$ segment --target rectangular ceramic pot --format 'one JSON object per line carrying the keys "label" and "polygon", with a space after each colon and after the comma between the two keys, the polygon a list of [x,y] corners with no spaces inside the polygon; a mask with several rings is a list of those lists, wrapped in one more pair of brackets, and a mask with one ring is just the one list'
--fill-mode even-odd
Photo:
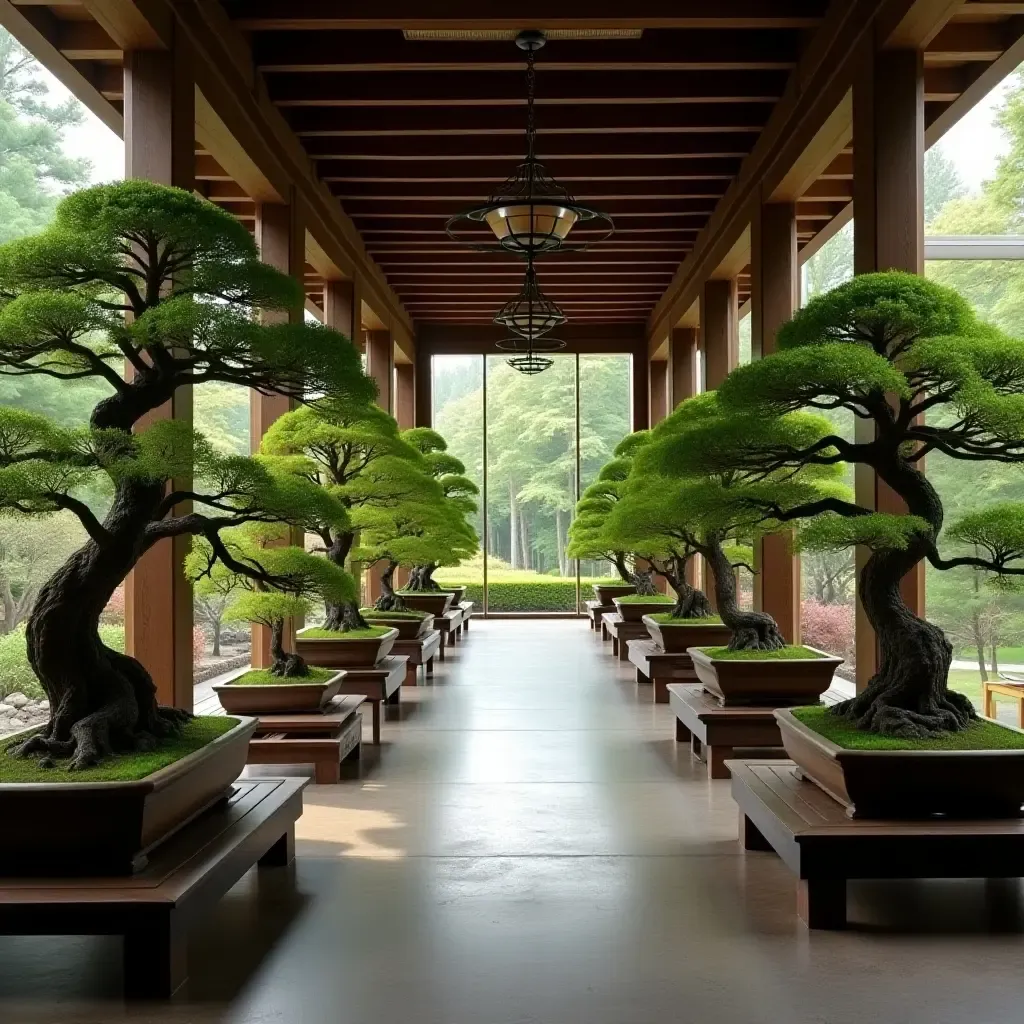
{"label": "rectangular ceramic pot", "polygon": [[457,586],[443,586],[442,589],[445,592],[449,592],[453,594],[453,600],[452,604],[457,606],[459,604],[464,600],[467,588],[464,584]]}
{"label": "rectangular ceramic pot", "polygon": [[342,668],[373,667],[389,654],[399,635],[397,628],[389,628],[387,632],[376,638],[303,638],[304,629],[296,634],[296,653],[311,665]]}
{"label": "rectangular ceramic pot", "polygon": [[[0,783],[0,821],[4,822],[0,848],[0,876],[106,876],[130,874],[144,867],[151,852],[184,825],[227,795],[246,764],[249,741],[258,724],[254,718],[240,718],[236,726],[207,745],[142,780],[122,782],[44,783]],[[36,728],[24,731],[26,737]]]}
{"label": "rectangular ceramic pot", "polygon": [[398,640],[413,640],[429,632],[432,627],[432,620],[430,616],[418,619],[410,619],[390,618],[383,616],[377,617],[370,613],[364,613],[363,617],[370,625],[385,626],[398,630]]}
{"label": "rectangular ceramic pot", "polygon": [[614,598],[632,595],[636,592],[634,586],[629,584],[593,584],[593,591],[597,600],[603,606],[608,606],[612,605]]}
{"label": "rectangular ceramic pot", "polygon": [[723,707],[736,706],[782,707],[815,704],[831,684],[834,672],[844,660],[812,648],[820,657],[812,659],[776,659],[750,660],[712,659],[703,651],[695,647],[688,650],[698,677],[705,690],[715,696]]}
{"label": "rectangular ceramic pot", "polygon": [[1024,804],[1024,750],[935,751],[851,750],[842,748],[805,725],[788,710],[775,710],[786,752],[804,776],[846,807],[848,816],[860,818],[925,818],[939,814],[959,818],[1018,817]]}
{"label": "rectangular ceramic pot", "polygon": [[339,692],[344,673],[339,672],[324,682],[303,682],[299,680],[283,681],[278,685],[245,685],[234,681],[212,686],[227,714],[245,714],[250,715],[296,713],[316,713]]}
{"label": "rectangular ceramic pot", "polygon": [[622,620],[638,622],[642,620],[644,616],[669,611],[674,605],[670,600],[643,602],[623,602],[621,598],[613,598],[613,603]]}
{"label": "rectangular ceramic pot", "polygon": [[454,600],[454,594],[450,591],[426,591],[422,592],[402,592],[401,596],[404,602],[410,609],[429,612],[433,616],[445,615]]}
{"label": "rectangular ceramic pot", "polygon": [[666,624],[655,621],[651,615],[643,615],[643,621],[655,643],[667,653],[685,653],[689,647],[726,646],[733,632],[724,624],[700,623],[689,625]]}

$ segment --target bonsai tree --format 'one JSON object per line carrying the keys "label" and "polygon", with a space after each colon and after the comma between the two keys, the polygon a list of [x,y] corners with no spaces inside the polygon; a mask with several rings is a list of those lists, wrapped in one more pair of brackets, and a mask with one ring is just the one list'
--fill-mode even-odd
{"label": "bonsai tree", "polygon": [[1024,341],[1008,338],[980,321],[957,293],[913,275],[893,272],[860,276],[809,303],[777,333],[778,353],[731,374],[720,390],[721,406],[773,424],[800,407],[846,410],[867,427],[869,436],[852,440],[832,434],[805,442],[774,443],[768,436],[735,437],[730,460],[742,472],[785,474],[842,460],[869,468],[906,503],[907,515],[887,515],[838,497],[772,511],[783,521],[819,516],[805,532],[805,542],[832,549],[862,545],[871,552],[859,574],[858,596],[879,641],[881,659],[865,691],[834,709],[861,729],[916,739],[964,729],[976,714],[968,698],[947,688],[952,649],[940,628],[914,614],[901,597],[900,580],[924,559],[941,571],[966,565],[1006,579],[1024,574],[1024,505],[1003,503],[972,514],[946,530],[945,537],[974,547],[974,553],[945,558],[938,549],[943,523],[943,503],[921,468],[926,455],[937,452],[957,461],[1024,463]]}
{"label": "bonsai tree", "polygon": [[220,559],[207,540],[200,540],[186,558],[186,573],[192,580],[196,594],[230,595],[231,599],[225,613],[225,619],[264,625],[270,632],[271,674],[284,678],[300,678],[310,675],[306,662],[297,654],[285,650],[284,640],[286,619],[304,617],[311,611],[313,598],[337,602],[354,600],[355,585],[351,576],[333,563],[295,546],[280,546],[286,535],[278,531],[259,531],[243,527],[222,538],[230,552],[235,566],[247,565],[253,572],[240,572]]}
{"label": "bonsai tree", "polygon": [[[683,562],[694,553],[702,555],[714,576],[716,604],[721,619],[732,631],[730,649],[772,651],[786,646],[775,620],[765,612],[739,609],[736,588],[736,568],[750,568],[746,547],[756,536],[784,529],[786,510],[796,507],[812,512],[814,504],[845,492],[839,480],[842,470],[826,441],[832,426],[820,415],[796,412],[764,421],[764,417],[724,410],[716,392],[709,392],[683,402],[676,411],[653,430],[650,443],[640,452],[613,516],[612,528],[636,545],[647,545]],[[731,453],[736,446],[743,444],[814,447],[829,453],[829,459],[784,471],[767,468],[753,459],[748,467],[738,466]],[[701,607],[700,601],[683,587],[678,607],[685,612],[690,597]]]}
{"label": "bonsai tree", "polygon": [[614,451],[615,457],[603,466],[596,481],[587,487],[576,506],[576,514],[569,528],[570,542],[567,551],[569,556],[577,559],[598,558],[607,560],[614,566],[623,582],[634,586],[638,594],[648,596],[657,594],[653,579],[656,569],[648,560],[650,567],[646,569],[638,568],[634,550],[622,546],[620,537],[609,529],[610,518],[620,498],[622,487],[629,475],[635,453],[649,441],[650,432],[645,430],[632,433],[622,440]]}
{"label": "bonsai tree", "polygon": [[402,433],[402,438],[418,450],[425,460],[430,474],[439,484],[442,492],[442,501],[450,512],[449,518],[451,534],[446,538],[437,537],[436,557],[415,565],[410,573],[407,589],[411,591],[438,591],[442,589],[433,579],[433,572],[442,565],[458,565],[460,561],[475,554],[478,546],[478,537],[465,518],[478,510],[475,497],[479,492],[477,486],[465,476],[465,465],[447,452],[447,445],[441,435],[428,428],[412,428]]}
{"label": "bonsai tree", "polygon": [[[41,588],[27,624],[28,660],[50,699],[51,717],[46,727],[23,744],[20,753],[70,759],[71,768],[86,767],[110,752],[148,748],[183,724],[184,713],[157,706],[152,677],[137,660],[104,646],[97,630],[102,609],[142,555],[159,542],[178,536],[203,537],[218,558],[244,576],[261,577],[260,569],[236,560],[221,538],[222,531],[246,523],[294,522],[301,526],[321,500],[316,490],[245,457],[222,457],[180,421],[145,422],[182,387],[219,380],[302,401],[307,394],[359,397],[368,393],[356,350],[338,333],[303,324],[261,325],[258,310],[302,308],[302,285],[261,263],[250,233],[230,216],[190,193],[137,180],[87,189],[64,199],[46,232],[0,246],[0,374],[102,382],[110,393],[96,404],[86,429],[68,429],[23,411],[0,407],[0,514],[32,516],[68,509],[82,524],[89,538]],[[79,495],[97,477],[106,480],[112,495],[106,514],[96,513]]]}
{"label": "bonsai tree", "polygon": [[[312,531],[320,538],[326,559],[342,569],[349,563],[358,528],[353,516],[360,510],[389,507],[409,499],[431,485],[426,462],[418,450],[400,437],[396,421],[371,401],[323,401],[315,407],[304,407],[280,417],[267,431],[261,445],[261,454],[268,464],[328,490],[349,514],[340,528],[328,519],[316,524]],[[360,612],[355,591],[341,600],[327,600],[324,629],[341,632],[368,628]]]}

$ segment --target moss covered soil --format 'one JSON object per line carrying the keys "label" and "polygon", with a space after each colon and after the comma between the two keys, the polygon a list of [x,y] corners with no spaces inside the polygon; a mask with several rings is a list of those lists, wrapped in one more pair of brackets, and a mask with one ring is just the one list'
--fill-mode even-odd
{"label": "moss covered soil", "polygon": [[650,616],[651,619],[661,625],[677,626],[693,626],[722,625],[722,621],[720,617],[715,615],[702,617],[688,618],[674,618],[670,612],[664,613],[656,613]]}
{"label": "moss covered soil", "polygon": [[719,647],[706,647],[696,648],[714,660],[748,660],[752,661],[775,660],[819,660],[824,656],[809,648],[802,646],[788,646],[771,651],[757,650],[731,650],[725,646]]}
{"label": "moss covered soil", "polygon": [[379,638],[391,630],[388,626],[372,626],[365,629],[356,629],[346,632],[342,632],[313,628],[303,630],[298,636],[299,640],[314,639],[345,640],[358,640]]}
{"label": "moss covered soil", "polygon": [[229,681],[228,685],[237,686],[267,686],[290,685],[305,685],[326,683],[330,679],[337,674],[337,670],[310,666],[307,675],[294,677],[283,677],[274,675],[268,670],[253,670]]}
{"label": "moss covered soil", "polygon": [[646,595],[632,594],[614,598],[614,601],[629,604],[674,604],[676,600],[666,595]]}
{"label": "moss covered soil", "polygon": [[987,720],[975,720],[962,732],[946,733],[931,739],[905,739],[859,730],[824,706],[812,706],[793,709],[794,716],[810,729],[844,749],[859,750],[958,751],[981,750],[1024,750],[1024,733]]}
{"label": "moss covered soil", "polygon": [[405,611],[383,611],[370,608],[364,608],[360,610],[362,615],[366,618],[387,620],[391,619],[396,620],[422,620],[431,616],[429,612],[413,610]]}
{"label": "moss covered soil", "polygon": [[53,768],[41,768],[36,758],[23,759],[12,756],[9,750],[21,740],[4,742],[0,747],[0,783],[78,783],[139,781],[195,752],[229,731],[238,724],[238,718],[223,716],[195,717],[187,723],[180,735],[164,741],[152,751],[118,755],[95,767],[72,772],[67,770],[66,762],[56,761]]}

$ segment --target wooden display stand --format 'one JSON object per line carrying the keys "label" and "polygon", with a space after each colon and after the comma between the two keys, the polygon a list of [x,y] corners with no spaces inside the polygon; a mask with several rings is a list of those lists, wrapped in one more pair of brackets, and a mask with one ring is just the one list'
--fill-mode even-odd
{"label": "wooden display stand", "polygon": [[981,685],[982,689],[983,714],[988,718],[997,719],[997,712],[995,699],[996,695],[1007,697],[1015,701],[1017,706],[1018,727],[1024,729],[1024,681],[1002,680],[983,681]]}
{"label": "wooden display stand", "polygon": [[382,707],[384,703],[398,703],[401,695],[401,687],[406,677],[408,658],[404,656],[389,655],[372,668],[354,668],[344,670],[344,678],[341,685],[340,694],[360,694],[372,706],[372,742],[379,746],[381,739],[381,727]]}
{"label": "wooden display stand", "polygon": [[433,674],[433,660],[440,650],[442,641],[440,632],[435,629],[415,639],[396,641],[392,650],[395,655],[408,658],[405,678],[402,685],[411,686],[417,685],[417,670],[422,666],[425,679]]}
{"label": "wooden display stand", "polygon": [[732,775],[732,795],[740,809],[740,837],[746,850],[774,850],[798,878],[797,913],[809,928],[834,929],[846,927],[846,883],[848,879],[1013,878],[1024,877],[1024,819],[948,820],[934,818],[911,821],[850,819],[842,806],[809,781],[799,779],[795,765],[789,761],[734,760],[727,763]]}
{"label": "wooden display stand", "polygon": [[474,606],[472,601],[463,601],[457,606],[462,613],[462,627],[468,635],[469,623],[473,613]]}
{"label": "wooden display stand", "polygon": [[677,684],[669,684],[667,689],[670,706],[676,718],[676,742],[689,742],[694,753],[706,762],[710,779],[725,779],[731,777],[725,760],[731,758],[735,748],[777,748],[779,758],[785,757],[778,725],[771,708],[746,707],[736,708],[724,708],[698,685]]}
{"label": "wooden display stand", "polygon": [[602,625],[606,627],[612,639],[612,653],[622,661],[628,660],[629,654],[628,646],[629,641],[650,638],[646,627],[642,621],[624,621],[618,613],[614,613],[602,616]]}
{"label": "wooden display stand", "polygon": [[445,650],[449,645],[454,647],[457,642],[459,631],[463,616],[461,608],[450,608],[446,615],[434,616],[434,626],[441,634],[441,648],[439,654],[440,660],[445,660]]}
{"label": "wooden display stand", "polygon": [[596,632],[601,631],[602,616],[615,613],[615,605],[603,605],[599,600],[589,600],[584,604],[586,605],[590,629]]}
{"label": "wooden display stand", "polygon": [[229,798],[202,814],[154,851],[146,868],[135,875],[119,877],[51,879],[5,878],[0,881],[0,933],[7,935],[124,935],[124,982],[126,998],[167,999],[187,984],[187,932],[252,866],[273,867],[289,865],[294,855],[294,826],[302,811],[302,791],[307,779],[238,780]]}
{"label": "wooden display stand", "polygon": [[259,716],[256,734],[249,744],[248,764],[313,764],[314,780],[317,784],[337,784],[341,779],[340,764],[350,757],[358,759],[361,741],[362,723],[360,707],[366,699],[361,694],[337,697],[319,713]]}
{"label": "wooden display stand", "polygon": [[688,654],[666,652],[651,639],[637,639],[628,641],[628,659],[636,668],[638,684],[653,684],[653,698],[656,703],[669,703],[668,684],[673,682],[680,683],[696,683],[697,677]]}

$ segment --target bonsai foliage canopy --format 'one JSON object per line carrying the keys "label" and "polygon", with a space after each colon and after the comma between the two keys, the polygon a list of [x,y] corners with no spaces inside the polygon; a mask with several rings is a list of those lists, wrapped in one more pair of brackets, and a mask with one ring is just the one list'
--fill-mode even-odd
{"label": "bonsai foliage canopy", "polygon": [[[144,422],[181,388],[218,380],[301,401],[314,394],[333,400],[369,400],[373,393],[355,349],[340,333],[298,322],[264,325],[257,314],[267,310],[301,310],[302,285],[261,262],[249,232],[229,215],[188,192],[139,181],[93,187],[63,199],[48,230],[0,247],[0,375],[102,380],[110,393],[93,408],[89,425],[71,430],[16,409],[0,408],[0,515],[44,515],[64,508],[79,517],[89,537],[41,589],[26,630],[29,661],[50,698],[51,721],[25,744],[21,753],[71,759],[72,767],[84,767],[111,753],[149,747],[182,725],[183,712],[158,707],[152,677],[137,660],[103,646],[98,633],[99,616],[113,592],[149,548],[173,536],[201,537],[215,557],[239,574],[272,586],[275,574],[263,566],[237,559],[222,538],[224,531],[248,524],[293,524],[302,530],[321,517],[329,497],[308,483],[251,458],[220,455],[182,421]],[[100,478],[112,495],[105,510],[89,504],[86,487]]]}
{"label": "bonsai foliage canopy", "polygon": [[[920,467],[931,452],[970,462],[1024,463],[1024,343],[980,322],[966,302],[953,291],[913,275],[891,272],[860,276],[809,303],[777,333],[778,353],[732,373],[719,390],[719,402],[732,416],[751,416],[764,426],[754,435],[733,437],[730,447],[707,457],[736,472],[778,474],[847,462],[867,466],[905,501],[907,515],[886,515],[839,497],[782,508],[762,498],[756,504],[782,521],[811,521],[802,527],[802,544],[828,549],[862,545],[871,552],[859,575],[859,598],[878,639],[882,658],[865,691],[835,709],[860,728],[894,736],[924,737],[965,728],[975,714],[969,699],[947,688],[952,649],[941,630],[914,614],[900,596],[900,580],[925,558],[936,570],[968,565],[1005,581],[1024,574],[1024,505],[1004,504],[975,512],[944,530],[942,500]],[[770,426],[803,407],[846,410],[870,427],[868,439],[851,440],[832,434],[801,444],[794,438],[780,444]],[[974,554],[944,558],[939,546],[945,539],[973,545]]]}

